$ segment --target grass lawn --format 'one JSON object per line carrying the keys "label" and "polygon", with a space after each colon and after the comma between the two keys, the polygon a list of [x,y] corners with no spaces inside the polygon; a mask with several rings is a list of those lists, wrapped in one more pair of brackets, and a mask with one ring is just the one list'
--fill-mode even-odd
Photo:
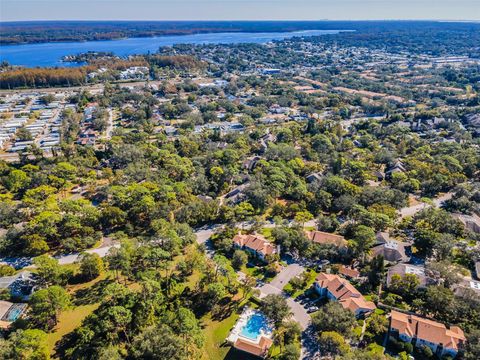
{"label": "grass lawn", "polygon": [[75,329],[80,326],[84,318],[96,310],[99,304],[89,304],[87,305],[82,305],[75,307],[76,308],[61,313],[58,324],[55,329],[55,331],[47,335],[47,341],[50,352],[52,355],[54,353],[55,345],[62,337],[71,332]]}
{"label": "grass lawn", "polygon": [[97,289],[100,284],[105,281],[108,281],[109,272],[103,272],[99,277],[89,282],[71,285],[66,286],[72,297],[72,303],[74,304],[71,309],[64,311],[60,314],[58,323],[53,332],[47,334],[47,343],[51,354],[54,355],[56,343],[66,335],[70,333],[80,326],[83,320],[94,311],[98,308],[99,304],[98,299]]}
{"label": "grass lawn", "polygon": [[212,320],[209,315],[203,322],[206,340],[203,357],[204,360],[222,360],[227,358],[227,354],[230,352],[231,348],[229,345],[225,344],[225,340],[238,319],[240,315],[234,312],[229,317],[221,321]]}

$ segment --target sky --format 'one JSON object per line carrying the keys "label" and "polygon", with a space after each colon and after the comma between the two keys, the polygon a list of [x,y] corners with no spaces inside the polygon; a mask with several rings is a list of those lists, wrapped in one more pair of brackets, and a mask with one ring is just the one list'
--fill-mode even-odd
{"label": "sky", "polygon": [[480,20],[480,0],[0,0],[0,21],[36,20],[321,20],[325,19],[336,20],[397,19],[432,19],[455,20]]}

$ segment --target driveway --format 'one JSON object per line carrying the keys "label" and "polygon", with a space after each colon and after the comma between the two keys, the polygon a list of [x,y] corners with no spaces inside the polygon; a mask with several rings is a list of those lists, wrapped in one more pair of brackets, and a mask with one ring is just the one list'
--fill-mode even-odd
{"label": "driveway", "polygon": [[206,243],[208,239],[212,236],[219,227],[218,225],[211,225],[213,226],[204,227],[194,232],[197,240],[197,243],[200,245]]}
{"label": "driveway", "polygon": [[292,312],[294,320],[300,324],[304,331],[310,323],[311,318],[302,305],[296,302],[291,298],[285,295],[282,290],[285,285],[293,278],[304,272],[305,268],[298,264],[293,263],[287,266],[269,283],[257,288],[260,292],[260,298],[263,298],[270,294],[281,295],[287,297],[287,302]]}
{"label": "driveway", "polygon": [[291,309],[293,314],[293,318],[301,325],[303,331],[304,330],[309,326],[311,320],[311,316],[307,312],[303,306],[297,302],[296,302],[291,298],[287,298],[287,302]]}
{"label": "driveway", "polygon": [[270,283],[271,286],[278,288],[282,290],[285,285],[293,278],[299,275],[305,271],[305,268],[298,264],[293,263],[289,265],[282,270]]}
{"label": "driveway", "polygon": [[432,200],[433,204],[433,205],[425,203],[422,203],[408,207],[406,207],[399,210],[401,218],[404,218],[408,216],[413,216],[417,213],[424,209],[429,208],[433,206],[438,208],[439,206],[440,208],[443,203],[443,202],[452,198],[453,194],[452,192],[449,192]]}

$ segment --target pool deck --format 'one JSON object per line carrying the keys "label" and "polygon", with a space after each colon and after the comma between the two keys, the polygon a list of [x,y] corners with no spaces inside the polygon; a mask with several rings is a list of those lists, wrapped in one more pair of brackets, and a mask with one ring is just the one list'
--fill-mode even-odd
{"label": "pool deck", "polygon": [[252,339],[248,337],[242,336],[242,330],[247,324],[251,316],[256,314],[260,314],[260,312],[251,309],[246,307],[241,314],[239,319],[230,333],[227,339],[227,341],[233,344],[240,338],[248,341],[254,343],[259,344],[262,337],[269,339],[272,339],[273,335],[272,332],[265,333],[262,329],[259,335],[256,339]]}

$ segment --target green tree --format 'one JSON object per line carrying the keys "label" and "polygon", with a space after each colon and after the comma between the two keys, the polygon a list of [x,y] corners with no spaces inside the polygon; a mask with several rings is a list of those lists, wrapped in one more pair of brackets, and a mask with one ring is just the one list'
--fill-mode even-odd
{"label": "green tree", "polygon": [[464,356],[465,360],[476,360],[480,358],[480,329],[475,329],[468,333],[467,336],[467,341],[465,347]]}
{"label": "green tree", "polygon": [[80,257],[80,276],[84,279],[88,281],[92,280],[98,277],[102,272],[104,268],[103,262],[99,255],[94,253],[83,253]]}
{"label": "green tree", "polygon": [[13,193],[17,193],[21,190],[27,190],[27,187],[31,180],[29,176],[24,171],[20,170],[12,170],[7,176],[5,179],[4,183],[8,190],[9,190]]}
{"label": "green tree", "polygon": [[306,211],[300,211],[302,212],[297,212],[294,219],[295,221],[303,226],[304,226],[305,223],[313,219],[314,218],[312,214],[310,212]]}
{"label": "green tree", "polygon": [[285,298],[282,295],[270,294],[263,299],[261,306],[261,309],[267,318],[273,322],[276,326],[280,326],[283,321],[291,315],[290,307],[289,307]]}
{"label": "green tree", "polygon": [[232,265],[234,269],[239,270],[248,262],[248,256],[245,251],[240,250],[236,250],[233,255],[232,260]]}
{"label": "green tree", "polygon": [[176,320],[173,329],[182,337],[184,345],[184,354],[189,358],[199,358],[199,350],[203,345],[204,341],[204,337],[198,321],[192,311],[186,308],[180,308],[177,313]]}
{"label": "green tree", "polygon": [[243,221],[249,218],[254,215],[255,211],[255,210],[251,204],[247,202],[242,202],[235,207],[235,216],[236,216],[238,220],[242,220]]}
{"label": "green tree", "polygon": [[66,309],[70,306],[70,297],[64,288],[55,285],[38,291],[33,294],[30,301],[30,316],[33,322],[38,326],[44,329],[52,329],[57,323],[60,312]]}
{"label": "green tree", "polygon": [[322,354],[326,354],[334,357],[340,355],[347,353],[349,351],[349,347],[342,335],[337,332],[333,331],[326,331],[322,332],[318,338],[318,342],[320,350],[321,350]]}
{"label": "green tree", "polygon": [[359,225],[354,227],[352,235],[352,240],[351,242],[352,248],[355,254],[360,257],[365,258],[375,241],[375,231],[371,228],[363,225]]}
{"label": "green tree", "polygon": [[284,360],[296,360],[300,359],[300,357],[301,353],[298,345],[294,344],[289,344],[285,346],[285,347],[281,354],[280,353],[279,359]]}
{"label": "green tree", "polygon": [[37,269],[37,274],[43,282],[47,285],[64,285],[67,283],[69,275],[59,264],[57,260],[47,255],[43,255],[36,257],[33,261],[34,265],[36,265]]}
{"label": "green tree", "polygon": [[157,327],[149,327],[144,330],[134,338],[131,351],[133,359],[138,359],[163,360],[167,359],[176,360],[187,360],[188,358],[184,351],[185,345],[183,339],[176,334],[165,324],[162,324]]}
{"label": "green tree", "polygon": [[350,311],[342,307],[338,302],[330,301],[312,316],[312,323],[314,327],[318,332],[333,331],[340,333],[347,337],[352,336],[352,330],[356,323],[355,315]]}
{"label": "green tree", "polygon": [[373,313],[372,315],[368,317],[366,321],[367,325],[366,329],[367,331],[375,336],[381,335],[383,334],[387,331],[388,327],[388,321],[386,317],[379,314]]}
{"label": "green tree", "polygon": [[36,329],[31,329],[27,330],[18,330],[10,335],[8,339],[6,340],[0,338],[0,358],[3,360],[49,360],[50,356],[47,341],[47,336],[43,331]]}
{"label": "green tree", "polygon": [[424,305],[426,310],[430,312],[434,317],[438,317],[440,318],[444,316],[453,314],[454,295],[453,291],[449,289],[442,286],[429,286],[426,291],[424,295]]}
{"label": "green tree", "polygon": [[226,296],[227,293],[225,288],[224,285],[218,282],[215,282],[208,285],[207,288],[205,296],[206,298],[206,305],[210,308],[211,308],[217,304],[222,298]]}
{"label": "green tree", "polygon": [[33,140],[33,137],[31,133],[25,126],[21,126],[21,127],[17,129],[15,136],[17,141],[28,141]]}
{"label": "green tree", "polygon": [[410,299],[414,298],[420,283],[419,277],[414,274],[406,274],[403,276],[398,275],[400,274],[395,274],[391,277],[391,281],[389,287],[391,291]]}
{"label": "green tree", "polygon": [[0,277],[6,276],[10,276],[14,274],[16,272],[14,268],[8,265],[2,265],[4,264],[0,265]]}

